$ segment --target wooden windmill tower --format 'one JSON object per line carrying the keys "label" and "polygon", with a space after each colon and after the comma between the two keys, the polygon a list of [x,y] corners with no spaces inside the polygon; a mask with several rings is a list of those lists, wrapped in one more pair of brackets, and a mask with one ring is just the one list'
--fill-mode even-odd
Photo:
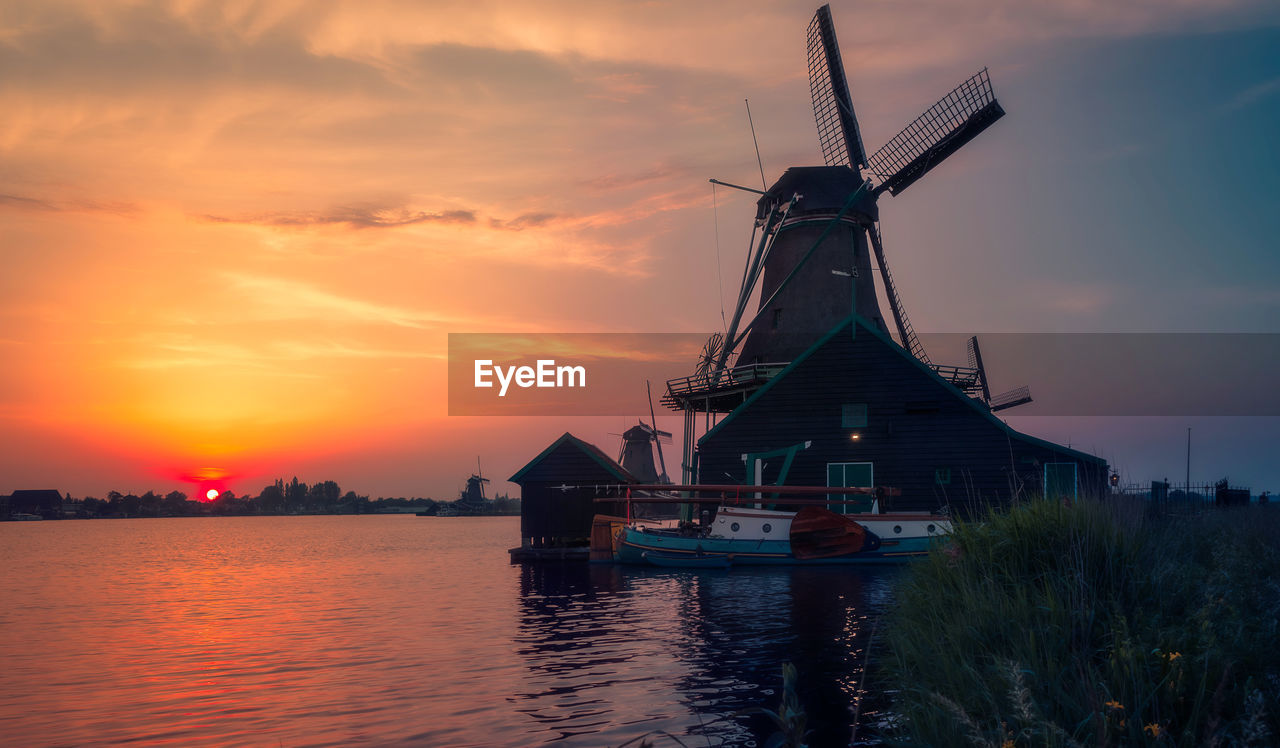
{"label": "wooden windmill tower", "polygon": [[[1030,401],[1025,388],[994,398],[990,396],[976,338],[969,339],[969,366],[934,365],[913,329],[894,284],[881,239],[877,202],[884,193],[897,196],[1003,116],[986,68],[960,84],[872,154],[867,154],[856,119],[828,5],[817,10],[808,28],[808,65],[813,108],[825,166],[791,167],[764,192],[713,181],[759,194],[754,231],[735,310],[726,334],[709,339],[695,375],[669,382],[664,404],[685,412],[685,477],[690,478],[694,415],[729,412],[834,326],[854,313],[886,331],[892,323],[899,345],[971,397],[996,410]],[[873,251],[889,310],[887,321],[877,300],[871,255]],[[756,311],[747,310],[758,289]]]}
{"label": "wooden windmill tower", "polygon": [[483,485],[491,480],[483,477],[479,459],[477,457],[477,473],[469,476],[457,502],[459,508],[467,511],[476,512],[485,508],[487,504],[487,499]]}

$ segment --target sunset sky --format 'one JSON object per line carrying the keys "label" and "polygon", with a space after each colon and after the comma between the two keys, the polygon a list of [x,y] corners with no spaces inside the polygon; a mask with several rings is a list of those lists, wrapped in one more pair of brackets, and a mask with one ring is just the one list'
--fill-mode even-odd
{"label": "sunset sky", "polygon": [[[622,418],[448,417],[445,347],[448,332],[711,332],[722,327],[718,274],[731,306],[755,210],[748,196],[720,189],[713,200],[708,177],[757,187],[760,179],[742,99],[749,97],[765,173],[772,182],[787,166],[820,163],[805,66],[805,30],[818,2],[302,2],[0,2],[0,490],[51,487],[80,496],[217,485],[252,494],[279,476],[335,481],[364,495],[453,497],[480,455],[488,475],[504,479],[566,429],[615,453]],[[1280,332],[1280,6],[1269,0],[1070,0],[1035,4],[1013,0],[864,0],[831,4],[863,137],[872,150],[963,79],[986,65],[1008,116],[901,196],[880,201],[886,251],[916,330],[936,332]],[[1232,479],[1258,489],[1280,489],[1280,418],[1080,418],[1010,419],[1015,427],[1101,454],[1133,481],[1182,476],[1187,425],[1198,435],[1192,480]]]}

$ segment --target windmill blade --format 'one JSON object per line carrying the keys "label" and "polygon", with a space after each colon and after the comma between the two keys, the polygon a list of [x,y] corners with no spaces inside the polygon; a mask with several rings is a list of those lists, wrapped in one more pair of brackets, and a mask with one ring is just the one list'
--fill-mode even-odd
{"label": "windmill blade", "polygon": [[[656,426],[656,417],[653,404],[650,382],[646,378],[646,388],[653,426],[651,433],[656,436],[665,433],[658,430]],[[661,475],[666,477],[665,461],[661,445],[662,443],[660,435],[655,439],[655,443],[661,468]]]}
{"label": "windmill blade", "polygon": [[1029,403],[1033,401],[1028,386],[1022,386],[996,396],[990,400],[990,408],[992,412],[997,412],[1024,404]]}
{"label": "windmill blade", "polygon": [[829,5],[823,5],[817,11],[808,28],[808,60],[811,94],[820,143],[826,166],[846,165],[856,168],[867,166],[867,159],[854,111],[832,21]]}
{"label": "windmill blade", "polygon": [[869,169],[881,180],[875,191],[877,195],[885,191],[897,195],[971,140],[1005,114],[994,95],[987,68],[965,81],[931,107],[870,157]]}
{"label": "windmill blade", "polygon": [[968,352],[969,366],[976,371],[982,394],[983,401],[990,404],[992,400],[984,367],[977,335],[970,337],[967,344]]}
{"label": "windmill blade", "polygon": [[925,349],[915,332],[905,311],[888,267],[877,225],[867,226],[867,234],[875,254],[881,275],[886,297],[889,303],[895,324],[899,333],[900,344],[925,365],[932,365]]}
{"label": "windmill blade", "polygon": [[642,421],[638,423],[637,427],[643,430],[651,438],[670,440],[673,434],[664,430],[657,429],[650,425]]}

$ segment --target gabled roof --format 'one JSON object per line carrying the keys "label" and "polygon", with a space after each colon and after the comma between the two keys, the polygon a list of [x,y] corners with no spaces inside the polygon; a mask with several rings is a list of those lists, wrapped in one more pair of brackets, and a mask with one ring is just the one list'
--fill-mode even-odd
{"label": "gabled roof", "polygon": [[23,499],[29,501],[43,500],[60,501],[63,499],[62,495],[58,490],[52,489],[20,489],[12,492],[9,499]]}
{"label": "gabled roof", "polygon": [[996,416],[987,408],[981,405],[892,340],[888,334],[858,315],[850,314],[842,320],[699,439],[699,445],[728,424],[739,414],[749,409],[752,404],[833,339],[837,334],[850,331],[850,325],[857,324],[859,334],[865,333],[873,335],[895,352],[920,370],[1006,434],[1009,438],[1072,455],[1084,461],[1103,462],[1102,458],[1016,431]]}
{"label": "gabled roof", "polygon": [[528,472],[563,445],[567,444],[578,449],[588,455],[597,463],[621,482],[632,483],[640,482],[637,478],[597,447],[574,436],[570,432],[565,433],[507,480],[514,483],[519,483]]}

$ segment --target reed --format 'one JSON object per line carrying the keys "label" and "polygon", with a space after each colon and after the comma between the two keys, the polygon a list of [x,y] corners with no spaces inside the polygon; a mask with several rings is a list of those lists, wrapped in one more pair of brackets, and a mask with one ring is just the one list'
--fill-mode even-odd
{"label": "reed", "polygon": [[1193,518],[1148,518],[1132,502],[1085,500],[1071,505],[1037,499],[975,522],[958,522],[950,542],[907,571],[886,621],[887,652],[881,657],[880,686],[894,692],[896,718],[888,742],[916,745],[955,746],[1265,745],[1280,743],[1280,648],[1280,510],[1257,508],[1219,512]]}

